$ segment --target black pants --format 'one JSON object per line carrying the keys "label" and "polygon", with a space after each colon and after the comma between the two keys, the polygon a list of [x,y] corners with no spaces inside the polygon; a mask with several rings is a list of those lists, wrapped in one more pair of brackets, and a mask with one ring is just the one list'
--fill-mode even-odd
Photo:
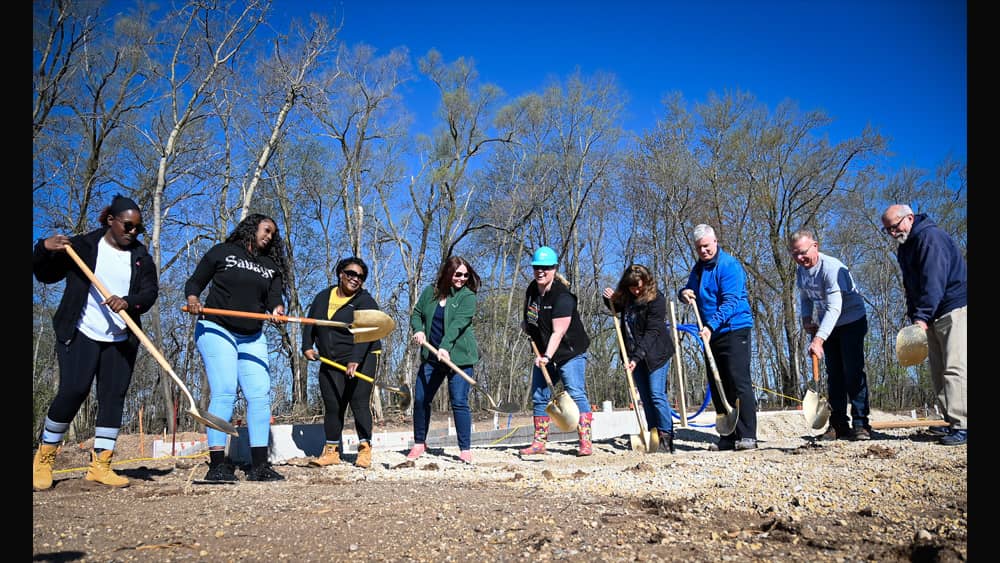
{"label": "black pants", "polygon": [[[841,326],[835,327],[823,345],[828,381],[829,404],[831,408],[830,425],[844,432],[849,426],[869,428],[869,396],[865,368],[865,337],[868,330],[867,318],[863,317],[855,321]],[[850,404],[851,416],[850,424],[847,415],[848,402]]]}
{"label": "black pants", "polygon": [[[319,371],[319,387],[325,407],[324,418],[324,431],[327,442],[341,442],[347,407],[351,406],[359,441],[371,441],[373,422],[370,402],[373,388],[373,384],[356,377],[349,379],[344,372],[324,364]],[[375,355],[369,354],[357,370],[373,378],[376,361]],[[342,359],[336,362],[343,363]]]}
{"label": "black pants", "polygon": [[70,423],[89,394],[95,377],[97,381],[96,394],[98,405],[96,427],[119,428],[122,422],[125,398],[131,382],[134,365],[138,350],[138,343],[134,338],[119,342],[97,342],[78,332],[68,344],[60,342],[56,343],[57,358],[60,371],[60,377],[57,393],[48,411],[47,418],[60,423]]}
{"label": "black pants", "polygon": [[[736,440],[746,438],[756,439],[756,400],[751,377],[750,368],[751,328],[744,328],[721,334],[713,333],[709,343],[718,369],[725,396],[731,407],[736,408],[736,398],[740,400],[738,418],[735,433],[727,438]],[[714,379],[709,372],[708,378],[711,390],[713,403],[717,413],[725,413],[719,392],[714,383]]]}

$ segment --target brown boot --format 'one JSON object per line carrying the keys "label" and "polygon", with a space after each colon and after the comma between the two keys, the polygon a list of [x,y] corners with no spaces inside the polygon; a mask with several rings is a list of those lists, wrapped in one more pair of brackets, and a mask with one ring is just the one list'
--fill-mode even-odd
{"label": "brown boot", "polygon": [[33,465],[33,490],[45,490],[50,488],[53,482],[52,475],[54,464],[59,447],[57,443],[55,446],[42,443],[39,447],[35,455]]}
{"label": "brown boot", "polygon": [[534,430],[533,442],[526,448],[519,450],[520,455],[546,454],[546,444],[551,420],[549,416],[533,416]]}
{"label": "brown boot", "polygon": [[355,463],[356,467],[369,468],[372,463],[372,449],[369,442],[360,442],[358,452]]}
{"label": "brown boot", "polygon": [[578,425],[579,443],[578,456],[588,456],[592,455],[592,412],[580,413]]}
{"label": "brown boot", "polygon": [[308,463],[313,466],[323,467],[331,465],[336,465],[340,463],[340,459],[338,450],[339,448],[339,444],[331,444],[327,443],[324,447],[323,451],[320,457]]}
{"label": "brown boot", "polygon": [[113,450],[105,450],[99,453],[92,451],[91,454],[92,460],[84,480],[91,481],[95,481],[113,487],[125,487],[129,486],[129,480],[116,474],[111,468],[111,461],[114,453]]}

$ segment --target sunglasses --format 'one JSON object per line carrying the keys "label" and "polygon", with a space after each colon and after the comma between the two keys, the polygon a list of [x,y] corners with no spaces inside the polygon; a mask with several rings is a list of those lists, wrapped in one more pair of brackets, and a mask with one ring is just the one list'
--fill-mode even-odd
{"label": "sunglasses", "polygon": [[554,270],[556,266],[552,265],[548,266],[540,266],[536,265],[531,267],[535,270],[539,270],[544,271]]}
{"label": "sunglasses", "polygon": [[468,278],[470,273],[466,272],[457,272],[453,274],[454,279],[455,278]]}
{"label": "sunglasses", "polygon": [[346,269],[341,272],[341,274],[349,278],[364,281],[364,274],[360,272],[352,270],[346,270]]}
{"label": "sunglasses", "polygon": [[134,231],[137,234],[143,234],[146,230],[145,226],[141,223],[134,223],[130,221],[123,221],[117,217],[115,218],[122,223],[123,229],[126,233]]}
{"label": "sunglasses", "polygon": [[911,215],[907,214],[900,218],[896,223],[886,227],[883,227],[883,230],[887,233],[891,234],[898,229],[900,225],[906,218]]}

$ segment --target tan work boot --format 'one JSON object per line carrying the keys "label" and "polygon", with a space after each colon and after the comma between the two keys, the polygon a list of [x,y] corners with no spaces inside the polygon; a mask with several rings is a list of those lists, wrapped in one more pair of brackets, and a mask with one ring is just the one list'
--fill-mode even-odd
{"label": "tan work boot", "polygon": [[45,490],[51,488],[53,482],[52,475],[54,464],[59,447],[58,445],[40,444],[34,458],[33,467],[33,486],[34,490]]}
{"label": "tan work boot", "polygon": [[366,468],[370,468],[372,461],[372,449],[370,443],[366,442],[359,443],[359,448],[355,464],[357,467]]}
{"label": "tan work boot", "polygon": [[338,453],[339,445],[337,444],[325,444],[323,451],[320,457],[309,462],[310,465],[322,467],[339,464],[340,462],[339,451]]}
{"label": "tan work boot", "polygon": [[129,486],[129,479],[118,475],[111,469],[111,461],[114,453],[113,450],[105,450],[99,453],[91,452],[92,461],[85,476],[85,480],[98,482],[113,487],[125,487]]}

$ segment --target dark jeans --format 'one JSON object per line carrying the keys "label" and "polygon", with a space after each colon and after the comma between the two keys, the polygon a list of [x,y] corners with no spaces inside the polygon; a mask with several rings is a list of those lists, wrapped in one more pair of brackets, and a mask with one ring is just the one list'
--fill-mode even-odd
{"label": "dark jeans", "polygon": [[[341,442],[346,411],[349,404],[353,415],[359,441],[370,442],[372,437],[373,421],[370,404],[373,384],[356,377],[348,378],[345,372],[324,365],[319,369],[319,386],[325,407],[324,418],[324,431],[327,442]],[[375,354],[369,354],[357,370],[366,375],[373,376],[376,362]],[[344,359],[334,359],[339,363],[346,365]]]}
{"label": "dark jeans", "polygon": [[121,426],[125,399],[131,380],[138,349],[135,339],[118,342],[100,342],[92,340],[78,331],[68,345],[59,341],[55,344],[60,373],[57,393],[48,411],[47,417],[56,423],[71,423],[89,393],[96,376],[96,396],[98,405],[96,427],[117,428]]}
{"label": "dark jeans", "polygon": [[[437,362],[423,362],[418,371],[414,387],[413,406],[414,443],[420,444],[425,443],[432,411],[432,402],[444,379],[448,377],[448,389],[459,449],[468,451],[471,447],[471,413],[468,401],[471,385],[463,378],[451,370],[446,364]],[[474,379],[472,366],[460,366],[469,377]]]}
{"label": "dark jeans", "polygon": [[[756,439],[756,402],[750,370],[751,328],[744,328],[721,334],[713,334],[710,341],[710,346],[719,371],[719,375],[727,400],[732,408],[736,409],[736,399],[740,400],[737,425],[734,434],[726,438],[736,440],[747,438]],[[714,407],[717,413],[725,413],[719,392],[714,383],[714,377],[709,373],[708,381],[710,385]]]}
{"label": "dark jeans", "polygon": [[[870,428],[868,417],[870,412],[867,378],[865,370],[865,339],[868,329],[867,317],[862,318],[842,326],[835,327],[823,345],[827,373],[829,401],[831,409],[830,424],[835,428],[846,430],[848,426]],[[848,402],[851,409],[850,422],[847,416]]]}

